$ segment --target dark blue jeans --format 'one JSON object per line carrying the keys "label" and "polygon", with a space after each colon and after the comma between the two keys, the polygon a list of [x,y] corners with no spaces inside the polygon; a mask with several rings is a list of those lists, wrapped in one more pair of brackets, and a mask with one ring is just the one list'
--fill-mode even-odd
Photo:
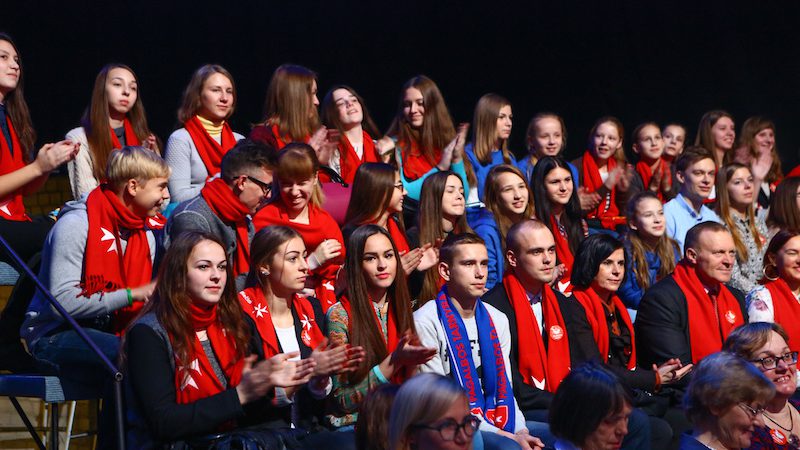
{"label": "dark blue jeans", "polygon": [[[102,385],[111,379],[111,375],[98,355],[92,351],[74,330],[68,330],[38,339],[30,350],[35,357],[54,363],[60,367],[60,377],[82,384],[95,385]],[[116,335],[89,328],[85,328],[86,333],[109,360],[116,365],[119,353],[120,339]]]}

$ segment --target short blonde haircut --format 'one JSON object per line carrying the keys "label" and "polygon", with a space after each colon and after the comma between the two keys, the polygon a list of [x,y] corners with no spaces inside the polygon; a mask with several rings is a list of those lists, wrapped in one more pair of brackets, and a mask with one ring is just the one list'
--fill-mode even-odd
{"label": "short blonde haircut", "polygon": [[127,146],[121,149],[115,150],[109,155],[106,171],[106,177],[109,183],[114,186],[126,183],[130,178],[142,182],[158,177],[169,178],[171,170],[165,161],[158,155],[154,152],[146,148],[139,146]]}

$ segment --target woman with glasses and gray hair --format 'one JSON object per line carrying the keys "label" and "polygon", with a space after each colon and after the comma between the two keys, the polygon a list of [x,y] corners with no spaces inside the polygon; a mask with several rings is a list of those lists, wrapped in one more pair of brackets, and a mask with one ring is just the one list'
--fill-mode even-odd
{"label": "woman with glasses and gray hair", "polygon": [[750,449],[796,449],[800,447],[800,414],[797,409],[798,403],[790,399],[797,387],[797,364],[798,352],[790,350],[788,335],[780,325],[774,323],[756,322],[739,327],[730,334],[724,345],[724,349],[752,362],[755,367],[774,385],[775,395],[765,406],[763,414],[763,425],[755,428],[752,436]]}
{"label": "woman with glasses and gray hair", "polygon": [[775,395],[775,388],[772,382],[754,365],[732,353],[724,351],[709,355],[702,360],[695,369],[684,398],[684,411],[694,426],[693,432],[681,435],[680,450],[727,450],[751,448],[752,438],[756,429],[764,426],[764,415],[765,407]]}

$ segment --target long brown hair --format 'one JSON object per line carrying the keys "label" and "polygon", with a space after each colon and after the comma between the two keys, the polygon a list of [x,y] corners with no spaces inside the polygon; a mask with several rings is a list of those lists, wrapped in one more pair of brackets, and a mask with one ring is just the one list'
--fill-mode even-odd
{"label": "long brown hair", "polygon": [[277,125],[281,135],[289,137],[291,141],[304,142],[319,126],[319,119],[318,112],[310,100],[314,83],[317,79],[316,73],[302,66],[290,64],[285,64],[278,67],[273,74],[267,89],[264,107],[264,125]]}
{"label": "long brown hair", "polygon": [[[739,163],[734,162],[723,166],[718,171],[716,177],[716,191],[717,199],[715,210],[732,234],[737,253],[737,258],[740,263],[748,260],[749,256],[748,250],[740,233],[731,212],[731,208],[730,197],[727,188],[727,183],[736,171],[740,169],[746,169],[751,172],[749,167]],[[754,209],[754,205],[751,203],[747,205],[745,212],[749,230],[760,251],[763,245],[761,236],[756,226]],[[753,190],[757,192],[756,187]]]}
{"label": "long brown hair", "polygon": [[[152,311],[162,326],[172,339],[171,343],[179,365],[188,366],[193,357],[193,344],[195,334],[189,310],[191,300],[188,295],[188,262],[191,254],[196,246],[203,241],[210,241],[219,245],[224,250],[224,246],[218,237],[209,233],[192,231],[182,233],[172,242],[161,263],[157,283],[153,297],[142,310],[142,315]],[[226,269],[227,279],[217,309],[217,316],[222,326],[235,342],[238,357],[243,358],[249,351],[249,330],[243,319],[242,311],[237,296],[234,277],[231,264],[227,264]]]}
{"label": "long brown hair", "polygon": [[19,51],[12,38],[7,34],[0,32],[0,40],[8,42],[16,51],[19,58],[19,78],[16,88],[8,93],[5,97],[4,102],[8,116],[12,123],[19,140],[22,149],[19,149],[22,153],[25,162],[28,163],[32,161],[33,155],[32,151],[37,137],[32,122],[29,109],[24,97],[24,73],[21,56],[19,55]]}
{"label": "long brown hair", "polygon": [[[293,142],[286,145],[278,154],[276,160],[275,177],[280,184],[280,180],[302,180],[313,179],[316,183],[309,203],[316,207],[321,207],[324,199],[320,184],[317,178],[317,174],[320,168],[320,164],[315,152],[312,147],[307,144],[299,142]],[[272,201],[277,201],[282,199],[282,195],[274,195]]]}
{"label": "long brown hair", "polygon": [[[654,248],[650,248],[639,235],[637,230],[629,227],[626,237],[626,243],[631,255],[632,262],[631,267],[637,282],[642,290],[647,290],[651,285],[649,273],[649,266],[645,255],[648,250],[654,252],[661,264],[655,280],[659,280],[673,272],[676,265],[676,253],[679,253],[679,244],[665,233],[659,238]],[[649,190],[644,190],[634,195],[628,203],[626,214],[629,222],[634,222],[637,217],[637,208],[640,202],[646,199],[653,199],[661,203],[661,201],[655,193]]]}
{"label": "long brown hair", "polygon": [[[412,142],[417,142],[422,153],[429,161],[435,164],[435,152],[443,149],[455,136],[455,130],[452,119],[438,86],[429,78],[423,75],[418,75],[407,81],[403,86],[400,93],[397,112],[386,134],[396,137],[399,145],[408,145]],[[420,130],[414,130],[406,120],[404,113],[404,100],[405,92],[410,88],[415,88],[421,92],[425,108],[423,124]]]}
{"label": "long brown hair", "polygon": [[[758,116],[748,118],[743,124],[742,128],[738,136],[740,142],[736,147],[746,147],[751,157],[758,158],[758,152],[755,146],[755,136],[763,130],[770,129],[775,133],[775,126],[774,122],[766,118]],[[784,176],[782,169],[780,157],[775,143],[770,153],[772,157],[772,163],[764,181],[770,184],[780,181]],[[725,155],[733,155],[734,152],[730,152]]]}
{"label": "long brown hair", "polygon": [[486,207],[493,215],[495,220],[503,242],[507,233],[509,228],[515,223],[508,216],[502,205],[500,186],[498,186],[500,176],[505,173],[511,173],[516,175],[524,182],[528,192],[528,199],[526,208],[523,214],[523,218],[532,218],[534,213],[533,201],[534,197],[529,188],[528,183],[519,169],[514,166],[506,164],[502,164],[494,167],[488,173],[485,185],[485,191],[484,198]]}
{"label": "long brown hair", "polygon": [[777,186],[775,191],[770,197],[770,207],[766,222],[769,227],[785,229],[800,229],[800,212],[797,205],[797,193],[800,186],[800,177],[789,177],[783,179]]}
{"label": "long brown hair", "polygon": [[[129,71],[138,84],[138,79],[132,69],[126,65],[117,63],[112,63],[102,67],[95,80],[90,104],[85,111],[81,120],[81,125],[85,131],[88,144],[92,157],[94,177],[98,180],[105,178],[105,172],[109,154],[114,149],[110,133],[109,108],[106,87],[108,76],[111,70],[119,68]],[[137,87],[137,99],[126,115],[130,122],[136,136],[142,142],[151,134],[147,122],[144,108],[141,97],[141,89]]]}
{"label": "long brown hair", "polygon": [[715,164],[720,165],[716,160],[716,156],[714,140],[712,128],[721,118],[726,117],[730,118],[733,122],[733,116],[724,110],[712,110],[703,114],[699,123],[695,140],[694,145],[703,147],[709,150],[714,157]]}
{"label": "long brown hair", "polygon": [[493,150],[498,149],[502,151],[505,164],[512,164],[514,161],[508,149],[508,140],[505,139],[498,143],[496,136],[498,115],[501,109],[506,106],[510,106],[510,102],[505,98],[499,95],[492,93],[488,93],[480,98],[475,107],[473,119],[473,150],[478,160],[485,165],[491,163],[491,154]]}
{"label": "long brown hair", "polygon": [[[437,172],[429,176],[424,182],[421,190],[418,220],[419,240],[420,244],[427,243],[436,243],[439,239],[443,240],[448,236],[442,228],[443,209],[442,201],[446,188],[447,181],[451,175],[463,183],[456,173],[448,170]],[[438,291],[438,282],[439,278],[438,267],[434,266],[426,271],[422,288],[418,299],[425,302],[435,297]],[[466,213],[458,218],[451,233],[458,234],[472,232],[466,220]]]}
{"label": "long brown hair", "polygon": [[212,64],[207,64],[197,69],[194,73],[183,93],[182,101],[177,113],[178,121],[182,123],[186,122],[196,115],[202,106],[201,96],[204,85],[208,78],[217,73],[221,74],[226,77],[230,81],[233,91],[233,101],[227,117],[229,118],[233,113],[235,108],[237,98],[236,87],[232,76],[229,71],[220,65]]}
{"label": "long brown hair", "polygon": [[250,270],[247,276],[246,287],[260,286],[263,290],[269,283],[268,278],[260,273],[259,267],[265,264],[270,264],[282,245],[292,239],[302,237],[296,230],[288,226],[274,225],[270,225],[259,230],[253,238],[250,248]]}
{"label": "long brown hair", "polygon": [[[770,265],[775,266],[775,270],[777,271],[776,257],[779,250],[785,246],[788,241],[795,237],[800,236],[800,230],[794,229],[780,229],[773,237],[770,241],[763,257],[762,266],[763,270],[762,272],[763,276],[759,281],[763,284],[767,283],[769,280],[767,272]],[[782,275],[776,272],[777,277]]]}
{"label": "long brown hair", "polygon": [[351,306],[349,321],[350,345],[363,347],[366,353],[365,361],[349,377],[350,381],[355,383],[363,379],[372,367],[381,362],[388,354],[383,334],[375,319],[375,314],[362,267],[365,245],[368,238],[381,233],[391,242],[396,260],[396,277],[387,294],[389,306],[395,314],[397,331],[400,335],[407,330],[416,331],[411,310],[411,303],[408,291],[406,278],[396,246],[386,230],[376,225],[368,224],[357,228],[348,240],[347,253],[344,265],[348,289],[347,295]]}
{"label": "long brown hair", "polygon": [[[396,169],[389,164],[379,163],[362,163],[357,170],[353,182],[352,192],[344,220],[345,224],[358,226],[367,223],[372,223],[386,211],[391,202],[395,187],[395,179]],[[398,214],[398,223],[403,227],[402,214]]]}
{"label": "long brown hair", "polygon": [[321,119],[323,124],[327,127],[339,130],[343,140],[345,130],[342,125],[340,120],[338,107],[333,99],[333,94],[336,90],[343,89],[347,91],[356,98],[362,110],[363,118],[361,123],[362,129],[368,133],[372,138],[380,138],[380,133],[367,109],[364,99],[352,88],[346,85],[336,85],[327,92],[321,103]]}

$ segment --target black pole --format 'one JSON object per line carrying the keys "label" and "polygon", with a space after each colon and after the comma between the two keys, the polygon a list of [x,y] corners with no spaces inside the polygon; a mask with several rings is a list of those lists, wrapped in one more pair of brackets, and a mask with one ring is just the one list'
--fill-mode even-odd
{"label": "black pole", "polygon": [[103,353],[69,313],[63,307],[52,295],[49,291],[21,258],[8,243],[2,235],[0,235],[0,242],[5,248],[7,253],[14,261],[19,269],[32,279],[40,291],[45,297],[50,304],[75,331],[79,336],[100,359],[114,380],[115,390],[116,410],[118,442],[118,450],[125,450],[125,446],[123,428],[124,427],[122,405],[122,393],[121,384],[123,379],[123,375],[119,370]]}

